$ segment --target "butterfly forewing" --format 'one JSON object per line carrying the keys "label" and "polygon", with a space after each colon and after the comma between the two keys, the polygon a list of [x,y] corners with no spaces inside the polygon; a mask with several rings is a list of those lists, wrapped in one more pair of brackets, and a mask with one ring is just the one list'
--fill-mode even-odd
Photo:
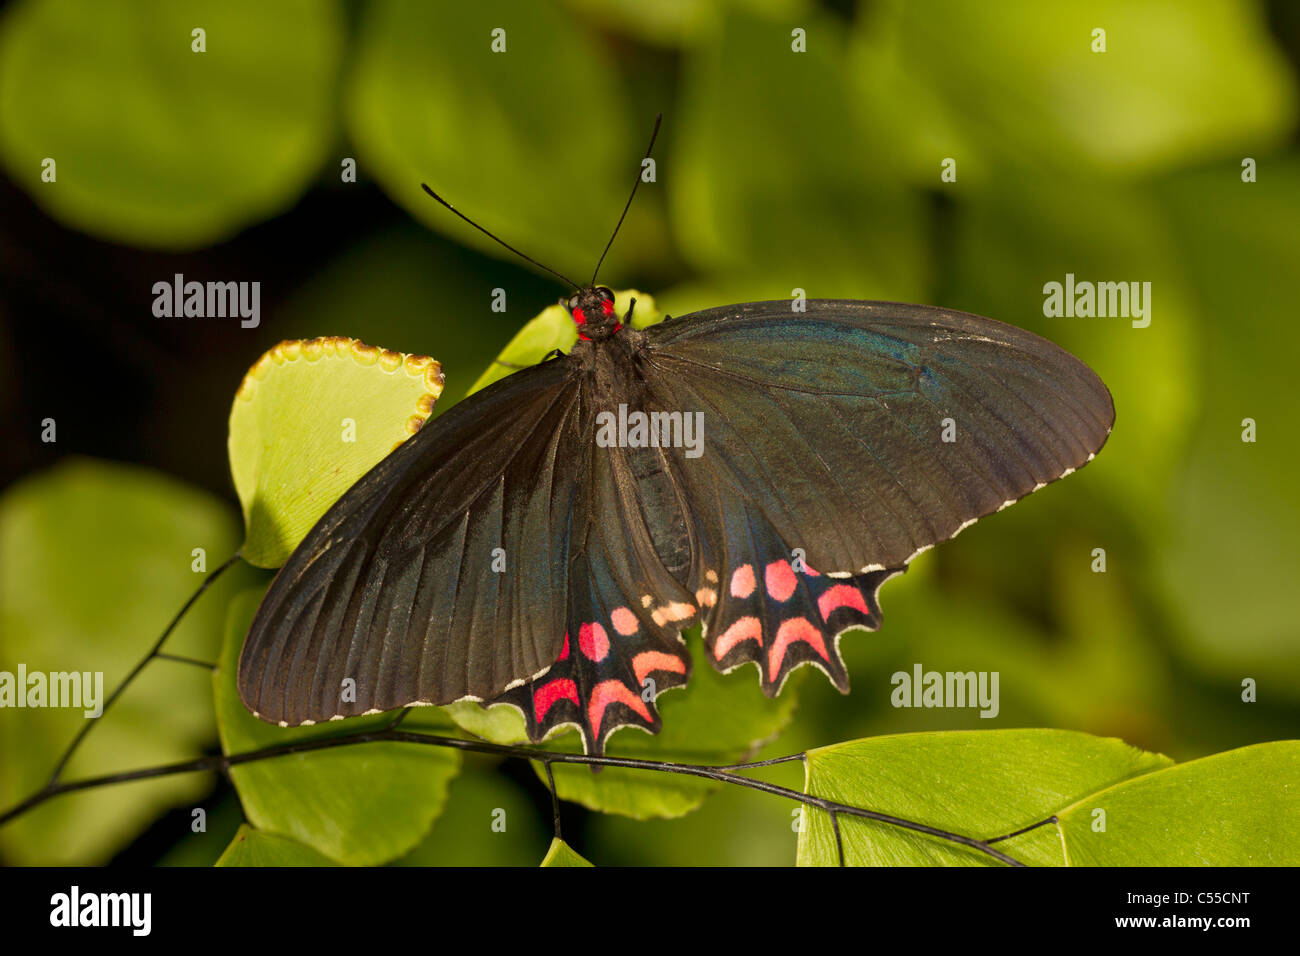
{"label": "butterfly forewing", "polygon": [[277,576],[256,615],[241,656],[238,685],[245,705],[264,719],[293,725],[423,702],[444,703],[468,697],[490,697],[553,663],[563,641],[570,543],[585,533],[589,443],[579,406],[581,380],[570,365],[560,360],[522,371],[434,420],[370,471],[335,503],[306,537]]}

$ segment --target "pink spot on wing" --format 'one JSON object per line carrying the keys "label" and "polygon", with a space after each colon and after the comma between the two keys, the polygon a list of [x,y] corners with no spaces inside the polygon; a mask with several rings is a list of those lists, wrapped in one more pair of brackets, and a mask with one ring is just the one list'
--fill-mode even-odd
{"label": "pink spot on wing", "polygon": [[580,649],[584,656],[593,661],[603,660],[609,654],[610,644],[605,630],[599,622],[581,623],[579,638]]}
{"label": "pink spot on wing", "polygon": [[639,628],[639,623],[634,613],[628,608],[624,606],[613,609],[611,616],[613,626],[618,633],[625,636],[630,636],[636,633]]}
{"label": "pink spot on wing", "polygon": [[563,646],[560,654],[557,660],[562,661],[568,659],[570,651],[569,638],[568,632],[565,633]]}
{"label": "pink spot on wing", "polygon": [[756,583],[753,568],[750,564],[743,564],[733,572],[730,587],[731,596],[738,598],[747,598],[753,594],[756,587]]}
{"label": "pink spot on wing", "polygon": [[662,651],[646,651],[634,657],[632,662],[637,682],[643,685],[647,675],[653,672],[664,671],[679,673],[685,673],[686,663],[676,656]]}
{"label": "pink spot on wing", "polygon": [[769,681],[774,682],[781,670],[788,648],[792,643],[800,641],[807,643],[824,659],[829,659],[821,631],[803,617],[788,619],[781,624],[769,654]]}
{"label": "pink spot on wing", "polygon": [[842,584],[831,587],[818,598],[818,605],[823,619],[827,619],[834,610],[844,607],[849,607],[869,616],[870,612],[858,588]]}
{"label": "pink spot on wing", "polygon": [[802,573],[808,576],[813,577],[819,577],[820,573],[813,569],[805,563],[803,569]]}
{"label": "pink spot on wing", "polygon": [[578,705],[578,698],[575,681],[565,678],[553,680],[535,691],[534,696],[535,719],[539,724],[543,722],[546,715],[554,704],[560,700],[567,699]]}
{"label": "pink spot on wing", "polygon": [[696,602],[701,607],[707,608],[712,607],[716,604],[717,598],[717,590],[711,587],[704,587],[696,591]]}
{"label": "pink spot on wing", "polygon": [[690,619],[696,612],[695,606],[684,602],[671,602],[656,609],[652,614],[652,618],[657,625],[661,627],[670,622],[677,622]]}
{"label": "pink spot on wing", "polygon": [[768,594],[776,601],[783,602],[789,599],[797,587],[797,580],[789,562],[785,560],[778,560],[768,564],[765,570],[765,582]]}
{"label": "pink spot on wing", "polygon": [[654,721],[641,697],[616,678],[601,682],[593,689],[588,707],[588,714],[593,736],[596,740],[600,740],[600,730],[606,709],[613,704],[618,703],[626,705],[648,722]]}
{"label": "pink spot on wing", "polygon": [[755,640],[762,646],[762,628],[759,619],[753,616],[747,616],[738,619],[729,626],[725,632],[719,636],[715,643],[714,650],[715,659],[720,661],[737,645],[748,640]]}

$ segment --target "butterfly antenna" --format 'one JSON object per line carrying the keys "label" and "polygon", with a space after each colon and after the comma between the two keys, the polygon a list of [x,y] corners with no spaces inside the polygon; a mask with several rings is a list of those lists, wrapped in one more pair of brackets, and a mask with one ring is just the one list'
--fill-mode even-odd
{"label": "butterfly antenna", "polygon": [[662,112],[656,118],[649,144],[642,162],[638,167],[637,174],[629,197],[616,226],[596,266],[590,285],[594,286],[599,270],[619,231],[629,210],[638,187],[642,179],[642,169],[645,159],[649,158],[662,121]]}
{"label": "butterfly antenna", "polygon": [[471,226],[516,255],[568,284],[572,289],[576,290],[581,287],[569,278],[532,258],[498,237],[462,213],[431,189],[427,184],[421,183],[423,190],[432,198]]}

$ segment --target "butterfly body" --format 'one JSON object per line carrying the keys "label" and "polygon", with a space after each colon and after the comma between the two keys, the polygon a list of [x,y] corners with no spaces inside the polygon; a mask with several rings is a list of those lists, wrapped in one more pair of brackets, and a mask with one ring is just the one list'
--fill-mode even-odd
{"label": "butterfly body", "polygon": [[[265,719],[294,725],[418,703],[505,702],[519,707],[534,741],[563,726],[577,726],[589,751],[598,751],[621,725],[657,731],[656,694],[689,681],[691,662],[681,631],[701,623],[708,660],[721,671],[754,662],[765,694],[777,694],[793,669],[811,663],[847,692],[849,679],[836,647],[844,630],[880,626],[877,588],[925,549],[1091,460],[1109,433],[1114,410],[1105,387],[1086,365],[1037,335],[981,317],[919,305],[814,299],[799,313],[785,300],[711,309],[638,331],[615,312],[610,290],[587,287],[567,301],[581,337],[570,352],[498,381],[436,419],[367,474],[329,510],[282,569],[258,612],[241,658],[239,685],[244,704]],[[340,700],[339,685],[354,680],[356,700]]]}

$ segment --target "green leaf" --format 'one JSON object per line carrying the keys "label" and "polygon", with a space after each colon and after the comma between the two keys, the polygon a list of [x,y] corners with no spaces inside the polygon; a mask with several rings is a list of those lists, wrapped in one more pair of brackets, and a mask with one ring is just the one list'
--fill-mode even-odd
{"label": "green leaf", "polygon": [[219,867],[337,867],[336,862],[297,841],[280,835],[265,833],[243,824],[215,865]]}
{"label": "green leaf", "polygon": [[[939,187],[940,159],[947,156],[958,160],[958,184],[979,181],[1006,163],[1043,167],[1084,165],[1113,172],[1137,173],[1282,141],[1290,127],[1295,95],[1286,61],[1269,36],[1261,5],[1214,0],[1173,4],[1124,0],[1084,4],[1044,4],[1035,0],[1016,0],[1000,5],[1000,17],[964,0],[939,0],[921,5],[891,0],[873,5],[859,23],[853,71],[865,110],[920,180]],[[1105,29],[1106,52],[1093,52],[1095,28]]]}
{"label": "green leaf", "polygon": [[[1300,864],[1300,813],[1295,812],[1300,789],[1300,741],[1290,740],[1255,745],[1181,764],[1121,783],[1087,797],[1060,813],[1061,842],[1069,865],[1158,866],[1295,866]],[[1105,831],[1099,829],[1098,809],[1104,811]]]}
{"label": "green leaf", "polygon": [[[563,306],[554,304],[527,323],[511,340],[498,356],[498,361],[489,366],[469,390],[470,395],[516,370],[510,366],[528,366],[538,364],[552,351],[559,349],[567,353],[577,341],[577,328],[572,318]],[[634,328],[640,329],[661,322],[664,314],[657,308],[653,297],[637,290],[615,291],[615,311],[620,316],[625,315],[632,299],[636,300],[632,323]]]}
{"label": "green leaf", "polygon": [[560,839],[555,838],[540,865],[544,867],[592,867],[591,863],[585,859]]}
{"label": "green leaf", "polygon": [[[250,822],[259,829],[288,836],[343,864],[372,865],[396,858],[419,842],[443,807],[449,783],[460,767],[460,754],[446,748],[407,743],[382,743],[353,745],[279,757],[235,766],[229,772]],[[388,713],[315,726],[282,728],[263,722],[245,710],[238,696],[236,677],[240,649],[262,595],[261,588],[243,592],[231,603],[225,641],[218,670],[213,674],[217,719],[224,753],[235,754],[300,740],[343,735],[384,727],[393,717]],[[413,714],[405,726],[418,727],[420,718]]]}
{"label": "green leaf", "polygon": [[[349,132],[358,149],[361,177],[376,180],[396,202],[426,224],[499,257],[510,255],[422,193],[422,181],[511,244],[572,275],[591,270],[608,229],[626,197],[642,147],[641,123],[632,124],[608,46],[584,31],[560,5],[520,0],[499,0],[491,4],[427,4],[381,0],[365,8],[346,109]],[[493,52],[494,30],[504,30],[505,52]],[[556,122],[558,103],[572,122]],[[595,123],[591,136],[572,123]]]}
{"label": "green leaf", "polygon": [[442,389],[443,379],[439,363],[428,357],[383,350],[349,338],[335,337],[282,342],[263,355],[246,375],[234,399],[229,421],[228,451],[235,485],[243,509],[247,537],[240,553],[253,565],[271,568],[281,566],[309,530],[346,489],[424,423]]}
{"label": "green leaf", "polygon": [[[11,486],[0,500],[0,623],[4,654],[0,669],[14,674],[21,664],[30,672],[102,672],[100,703],[135,665],[206,575],[195,570],[194,549],[202,548],[207,572],[235,551],[238,541],[235,517],[223,503],[205,493],[144,469],[81,459],[70,459]],[[62,775],[69,780],[187,759],[199,755],[212,739],[212,715],[207,676],[201,669],[170,661],[154,661],[94,727]],[[63,795],[0,829],[0,850],[8,862],[23,865],[87,865],[103,863],[167,808],[200,800],[213,778],[195,773]],[[83,708],[0,708],[0,805],[9,806],[43,786],[65,748],[86,723]],[[166,651],[205,660],[216,659],[231,582],[223,578],[190,611],[167,644]]]}
{"label": "green leaf", "polygon": [[[608,755],[716,765],[743,760],[762,743],[778,735],[794,714],[798,687],[805,673],[795,675],[778,698],[769,700],[760,691],[754,669],[746,665],[727,675],[719,674],[708,661],[698,627],[683,634],[692,652],[693,670],[686,688],[667,691],[657,702],[662,719],[662,731],[652,736],[631,727],[617,731],[608,739]],[[680,816],[698,807],[721,784],[697,777],[651,771],[606,767],[597,772],[580,765],[556,764],[552,767],[559,796],[597,811],[616,813],[639,819]],[[547,748],[560,751],[580,751],[580,743],[569,733]],[[545,770],[537,765],[538,776],[545,780]]]}
{"label": "green leaf", "polygon": [[[1105,739],[1071,731],[1027,730],[938,732],[868,738],[808,751],[806,793],[981,839],[989,839],[1034,824],[1106,788],[1171,764],[1168,758],[1138,750],[1114,738]],[[839,815],[839,824],[848,865],[985,865],[997,862],[977,851],[883,823]],[[805,808],[797,856],[800,865],[837,865],[838,859],[831,819],[821,810]],[[1050,825],[996,845],[1002,851],[1029,864],[1056,865],[1063,863],[1061,839]]]}
{"label": "green leaf", "polygon": [[799,287],[810,297],[875,297],[914,300],[920,298],[926,257],[919,197],[898,188],[891,141],[874,126],[857,122],[843,25],[834,15],[812,11],[796,23],[807,32],[807,52],[792,52],[791,22],[781,17],[758,16],[728,4],[720,29],[684,55],[683,98],[676,129],[671,198],[675,233],[684,254],[704,273],[767,273],[787,298]]}
{"label": "green leaf", "polygon": [[[10,5],[0,25],[0,159],[12,178],[53,216],[70,226],[110,240],[163,248],[187,248],[213,243],[293,205],[320,167],[335,136],[333,101],[343,49],[343,25],[338,4],[313,0],[203,2],[190,0],[150,3],[110,0],[87,4],[72,0],[28,0]],[[206,52],[191,52],[193,29],[206,29]],[[56,162],[56,182],[41,180],[46,157]]]}

